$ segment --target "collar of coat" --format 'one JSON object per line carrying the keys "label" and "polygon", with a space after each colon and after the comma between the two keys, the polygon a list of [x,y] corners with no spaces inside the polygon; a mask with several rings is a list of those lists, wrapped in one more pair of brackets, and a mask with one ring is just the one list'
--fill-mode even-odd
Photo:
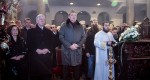
{"label": "collar of coat", "polygon": [[[46,29],[45,28],[45,26],[43,26],[39,27],[37,23],[36,26],[36,28],[42,30]],[[43,27],[43,29],[40,28]]]}
{"label": "collar of coat", "polygon": [[[66,24],[69,25],[71,23],[73,23],[69,20],[71,19],[67,19]],[[76,20],[75,24],[78,25],[80,25],[80,23]]]}

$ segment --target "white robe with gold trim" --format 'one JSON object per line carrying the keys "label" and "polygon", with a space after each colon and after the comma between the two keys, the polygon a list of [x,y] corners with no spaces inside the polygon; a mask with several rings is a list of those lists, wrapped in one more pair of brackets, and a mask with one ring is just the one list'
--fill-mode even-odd
{"label": "white robe with gold trim", "polygon": [[108,62],[108,55],[107,50],[108,48],[106,43],[107,41],[111,41],[111,40],[108,34],[106,33],[102,30],[100,31],[97,33],[96,33],[94,41],[94,44],[96,48],[96,64],[95,69],[94,80],[108,80],[109,72],[109,66],[107,60]]}

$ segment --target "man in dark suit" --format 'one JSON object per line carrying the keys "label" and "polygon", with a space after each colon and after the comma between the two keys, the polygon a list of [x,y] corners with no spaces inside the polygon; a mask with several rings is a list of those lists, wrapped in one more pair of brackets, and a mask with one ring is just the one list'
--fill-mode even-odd
{"label": "man in dark suit", "polygon": [[29,51],[29,64],[30,76],[31,80],[51,80],[50,75],[51,77],[52,68],[51,55],[53,52],[53,45],[54,47],[53,43],[54,43],[53,37],[53,33],[44,26],[45,24],[45,16],[43,14],[39,14],[36,18],[36,28],[30,29],[27,35],[27,44]]}

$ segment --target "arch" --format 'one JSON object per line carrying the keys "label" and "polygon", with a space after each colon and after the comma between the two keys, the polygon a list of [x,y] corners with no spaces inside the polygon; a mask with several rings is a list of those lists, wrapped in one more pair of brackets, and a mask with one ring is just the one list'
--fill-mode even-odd
{"label": "arch", "polygon": [[90,21],[91,17],[89,13],[85,11],[81,11],[77,14],[77,18],[79,22],[80,21],[82,20],[86,22],[86,25],[90,25]]}
{"label": "arch", "polygon": [[110,17],[108,13],[106,12],[101,12],[98,16],[98,23],[100,24],[105,21],[110,21]]}
{"label": "arch", "polygon": [[62,22],[66,21],[68,18],[68,13],[65,11],[58,11],[55,15],[55,20],[51,23],[56,25],[59,26],[60,26]]}

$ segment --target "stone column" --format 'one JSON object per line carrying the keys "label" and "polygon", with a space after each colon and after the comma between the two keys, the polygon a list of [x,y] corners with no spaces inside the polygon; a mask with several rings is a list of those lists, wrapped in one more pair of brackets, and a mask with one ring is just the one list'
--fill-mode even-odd
{"label": "stone column", "polygon": [[45,4],[43,0],[37,0],[37,6],[38,12],[37,10],[38,14],[44,14],[45,16],[45,10],[46,12],[45,8]]}
{"label": "stone column", "polygon": [[147,0],[147,16],[150,20],[150,8],[149,10],[150,6],[150,0]]}
{"label": "stone column", "polygon": [[134,0],[126,0],[127,12],[127,16],[126,14],[127,19],[127,23],[129,24],[130,27],[133,23],[134,21]]}

